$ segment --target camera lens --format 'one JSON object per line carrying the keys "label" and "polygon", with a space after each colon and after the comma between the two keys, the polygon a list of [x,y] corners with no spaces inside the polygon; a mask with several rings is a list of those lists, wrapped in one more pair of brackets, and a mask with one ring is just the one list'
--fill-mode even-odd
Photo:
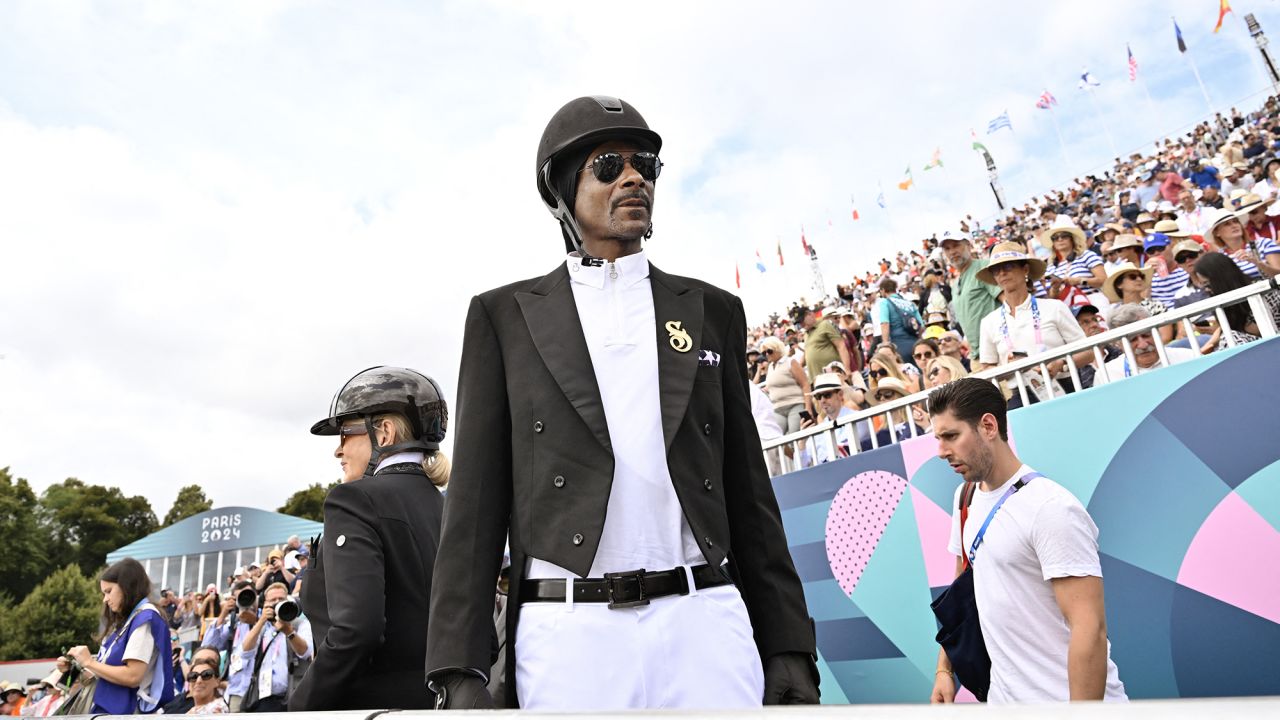
{"label": "camera lens", "polygon": [[291,599],[286,599],[275,606],[276,615],[278,619],[284,622],[292,622],[300,616],[301,612],[300,608],[297,602]]}
{"label": "camera lens", "polygon": [[257,603],[257,596],[255,591],[251,588],[244,588],[236,594],[236,603],[238,608],[243,609],[249,609],[255,607]]}

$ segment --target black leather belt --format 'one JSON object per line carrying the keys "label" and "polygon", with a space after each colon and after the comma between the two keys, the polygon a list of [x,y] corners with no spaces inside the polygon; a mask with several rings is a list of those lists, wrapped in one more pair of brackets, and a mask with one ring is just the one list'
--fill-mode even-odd
{"label": "black leather belt", "polygon": [[[605,574],[603,579],[590,578],[573,580],[573,603],[607,603],[610,609],[646,606],[652,598],[689,594],[688,578],[682,567],[669,570],[659,571],[640,570]],[[529,579],[522,582],[520,602],[565,602],[566,581],[559,579]],[[730,584],[731,580],[717,568],[704,564],[690,568],[695,588],[699,590]]]}

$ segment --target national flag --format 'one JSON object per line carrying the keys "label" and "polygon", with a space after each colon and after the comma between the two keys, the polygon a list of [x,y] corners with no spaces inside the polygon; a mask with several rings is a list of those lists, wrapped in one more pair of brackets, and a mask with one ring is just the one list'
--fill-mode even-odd
{"label": "national flag", "polygon": [[1218,33],[1223,24],[1226,13],[1232,12],[1232,9],[1229,5],[1228,0],[1220,0],[1220,10],[1218,20],[1213,32]]}
{"label": "national flag", "polygon": [[1059,103],[1054,96],[1046,89],[1039,97],[1036,103],[1036,107],[1042,109],[1051,109],[1051,106]]}
{"label": "national flag", "polygon": [[911,171],[910,166],[907,166],[904,180],[898,183],[898,188],[904,191],[908,190],[913,184],[913,177]]}
{"label": "national flag", "polygon": [[860,217],[856,205],[856,201],[855,197],[851,194],[851,204],[853,205],[852,212],[852,219],[856,221],[860,219]]}
{"label": "national flag", "polygon": [[881,209],[886,209],[886,203],[885,198],[882,187],[878,181],[878,193],[876,202]]}
{"label": "national flag", "polygon": [[1012,131],[1011,121],[1006,110],[988,123],[987,134],[991,134],[1002,128],[1007,128]]}
{"label": "national flag", "polygon": [[741,289],[740,269],[739,264],[735,261],[735,283],[737,288]]}
{"label": "national flag", "polygon": [[803,252],[807,256],[811,255],[811,249],[805,237],[804,229],[802,225],[801,232],[801,240]]}
{"label": "national flag", "polygon": [[1127,43],[1126,47],[1128,55],[1128,62],[1129,78],[1131,82],[1136,81],[1138,69],[1138,63]]}
{"label": "national flag", "polygon": [[758,270],[762,273],[766,272],[766,267],[762,259],[759,249],[757,248],[755,252],[757,260],[756,265]]}
{"label": "national flag", "polygon": [[782,251],[780,237],[777,240],[777,250],[779,261],[780,268],[785,265]]}
{"label": "national flag", "polygon": [[940,168],[944,166],[940,158],[940,148],[936,148],[932,156],[930,163],[926,164],[923,169],[927,171],[935,167]]}
{"label": "national flag", "polygon": [[1090,87],[1096,87],[1101,85],[1101,82],[1096,79],[1086,68],[1082,73],[1078,85],[1078,89],[1087,89]]}
{"label": "national flag", "polygon": [[1175,18],[1174,22],[1177,45],[1180,53],[1187,53],[1187,46],[1185,42],[1179,26],[1177,24]]}

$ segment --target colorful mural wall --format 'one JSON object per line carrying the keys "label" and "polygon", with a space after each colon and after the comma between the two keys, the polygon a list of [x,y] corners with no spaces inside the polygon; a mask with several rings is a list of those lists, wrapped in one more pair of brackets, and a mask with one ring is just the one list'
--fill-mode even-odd
{"label": "colorful mural wall", "polygon": [[[1131,698],[1280,695],[1280,388],[1280,339],[1273,338],[1010,414],[1011,439],[1022,460],[1077,494],[1099,526],[1111,652]],[[936,455],[936,442],[929,436],[774,479],[789,543],[817,628],[824,703],[926,702],[932,686],[937,655],[930,601],[948,585],[954,573],[954,557],[946,551],[951,501],[960,478]]]}

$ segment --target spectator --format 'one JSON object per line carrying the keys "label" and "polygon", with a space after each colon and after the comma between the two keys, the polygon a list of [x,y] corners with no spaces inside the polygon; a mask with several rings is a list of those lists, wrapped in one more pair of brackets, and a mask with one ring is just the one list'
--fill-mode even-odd
{"label": "spectator", "polygon": [[845,309],[838,314],[838,325],[849,359],[852,364],[848,366],[853,372],[861,372],[864,363],[864,359],[859,334],[860,319],[858,313],[851,309]]}
{"label": "spectator", "polygon": [[199,665],[203,664],[213,669],[215,673],[214,681],[218,684],[217,694],[221,697],[225,688],[222,682],[220,673],[221,659],[220,653],[212,647],[201,647],[194,652],[190,665],[183,661],[180,668],[181,676],[184,681],[184,688],[174,700],[163,707],[161,712],[166,715],[185,714],[194,707],[193,694],[194,687],[190,677],[192,669]]}
{"label": "spectator", "polygon": [[932,360],[940,355],[940,347],[937,341],[930,339],[921,339],[916,342],[912,351],[912,357],[915,362],[915,366],[923,370]]}
{"label": "spectator", "polygon": [[1217,189],[1220,185],[1219,174],[1217,169],[1211,165],[1204,163],[1201,159],[1197,158],[1191,161],[1191,167],[1187,177],[1195,186],[1203,189],[1211,187]]}
{"label": "spectator", "polygon": [[763,340],[762,351],[768,363],[765,387],[774,409],[778,425],[784,434],[796,433],[801,427],[800,411],[806,410],[812,415],[814,411],[810,397],[810,388],[808,378],[798,361],[785,355],[785,347],[781,341],[773,337]]}
{"label": "spectator", "polygon": [[806,333],[804,344],[804,361],[808,376],[811,380],[821,373],[821,367],[832,361],[839,360],[847,367],[852,365],[841,334],[830,319],[818,317],[817,309],[805,307],[796,312]]}
{"label": "spectator", "polygon": [[283,552],[278,548],[274,548],[268,554],[266,564],[262,573],[254,584],[261,594],[266,586],[276,583],[282,583],[290,592],[296,577],[293,572],[285,568],[283,562]]}
{"label": "spectator", "polygon": [[1244,274],[1253,280],[1258,280],[1280,274],[1280,246],[1263,237],[1255,242],[1246,238],[1244,227],[1236,213],[1230,210],[1217,210],[1210,222],[1210,239],[1224,253],[1230,257]]}
{"label": "spectator", "polygon": [[191,689],[192,706],[185,714],[199,715],[224,714],[230,711],[227,703],[220,695],[219,680],[216,660],[203,659],[193,664],[186,677]]}
{"label": "spectator", "polygon": [[952,357],[962,364],[966,371],[970,371],[971,361],[968,355],[969,350],[959,333],[953,330],[949,330],[938,338],[939,348],[940,354]]}
{"label": "spectator", "polygon": [[[1218,187],[1211,187],[1205,188],[1198,202],[1206,209],[1221,209],[1224,204],[1224,199]],[[1203,235],[1207,230],[1207,226],[1202,224],[1200,232],[1195,232],[1191,233]]]}
{"label": "spectator", "polygon": [[[1149,316],[1153,316],[1165,313],[1168,308],[1162,304],[1150,298],[1152,267],[1139,268],[1124,262],[1108,278],[1104,290],[1106,297],[1114,303],[1139,305],[1146,310]],[[1165,325],[1160,330],[1163,342],[1167,343],[1173,340],[1174,329],[1173,325]],[[1113,319],[1110,324],[1112,328],[1116,327]]]}
{"label": "spectator", "polygon": [[1177,269],[1186,280],[1174,290],[1173,298],[1170,305],[1175,308],[1203,300],[1210,296],[1196,282],[1192,270],[1195,263],[1204,252],[1204,248],[1198,243],[1193,240],[1182,240],[1174,245],[1172,253]]}
{"label": "spectator", "polygon": [[[1251,281],[1237,265],[1220,253],[1207,253],[1195,262],[1194,271],[1203,287],[1210,296],[1221,295],[1249,285]],[[1243,302],[1224,307],[1223,312],[1228,320],[1228,331],[1237,344],[1251,342],[1258,339],[1260,333],[1255,320],[1247,305]],[[1272,290],[1262,294],[1274,322],[1280,325],[1280,293]],[[1209,346],[1216,347],[1223,333],[1223,329],[1219,327],[1213,333]]]}
{"label": "spectator", "polygon": [[46,717],[55,715],[66,699],[66,688],[60,683],[64,674],[56,669],[40,682],[39,691],[28,696],[30,704],[28,717]]}
{"label": "spectator", "polygon": [[1268,240],[1271,245],[1277,244],[1277,229],[1280,225],[1280,219],[1269,214],[1276,205],[1265,202],[1257,195],[1252,193],[1243,197],[1241,206],[1237,214],[1245,224],[1245,231],[1250,242],[1257,243]]}
{"label": "spectator", "polygon": [[1207,211],[1199,205],[1192,191],[1184,188],[1179,194],[1178,201],[1178,214],[1176,220],[1178,230],[1186,235],[1202,235],[1207,229],[1207,225],[1203,223]]}
{"label": "spectator", "polygon": [[1052,252],[1046,273],[1056,278],[1048,294],[1060,299],[1063,285],[1077,288],[1086,293],[1094,291],[1101,287],[1106,278],[1102,258],[1089,249],[1083,232],[1074,223],[1059,221],[1040,235],[1041,244]]}
{"label": "spectator", "polygon": [[911,347],[923,329],[924,321],[915,305],[897,293],[898,283],[890,278],[886,278],[879,283],[880,297],[875,306],[874,314],[879,324],[879,336],[883,344],[891,343],[897,347]]}
{"label": "spectator", "polygon": [[4,687],[0,691],[0,698],[7,709],[7,714],[13,716],[17,716],[24,714],[23,709],[27,702],[27,691],[20,686],[14,683],[10,683],[6,682]]}
{"label": "spectator", "polygon": [[958,274],[952,282],[952,304],[960,331],[966,339],[973,340],[979,337],[979,326],[982,318],[998,306],[998,289],[978,280],[975,273],[986,267],[988,261],[984,259],[973,259],[972,244],[968,235],[943,237],[941,246],[948,261]]}
{"label": "spectator", "polygon": [[[874,446],[869,438],[862,443],[862,450],[869,450],[875,447],[884,447],[892,443],[906,440],[912,437],[911,431],[907,421],[907,409],[903,407],[888,412],[892,423],[885,422],[883,414],[875,417],[880,426],[876,433],[876,441]],[[907,386],[895,377],[887,377],[879,380],[873,396],[875,406],[891,403],[908,395]],[[917,424],[915,432],[917,436],[925,434],[925,430]]]}
{"label": "spectator", "polygon": [[1114,266],[1126,262],[1140,267],[1143,263],[1143,257],[1142,253],[1143,243],[1142,239],[1135,235],[1129,234],[1121,234],[1115,241],[1110,248],[1108,261]]}
{"label": "spectator", "polygon": [[[1150,329],[1129,336],[1135,362],[1131,363],[1122,352],[1105,363],[1105,374],[1099,375],[1094,379],[1094,384],[1099,385],[1146,372],[1161,367],[1159,354]],[[1110,321],[1112,329],[1114,329],[1145,320],[1151,317],[1146,307],[1138,304],[1127,303],[1114,306]],[[1166,347],[1165,351],[1170,363],[1176,363],[1197,358],[1201,355],[1193,350],[1184,348]]]}
{"label": "spectator", "polygon": [[[86,646],[75,646],[68,651],[68,656],[96,678],[92,712],[119,715],[153,713],[174,697],[174,682],[172,676],[170,630],[161,613],[149,600],[152,586],[143,566],[132,558],[126,558],[113,564],[102,573],[99,584],[103,597],[101,648],[95,657]],[[58,668],[65,673],[71,668],[65,659],[59,659]]]}
{"label": "spectator", "polygon": [[926,375],[929,389],[935,388],[947,383],[968,376],[967,369],[954,357],[943,355],[934,359],[929,365]]}
{"label": "spectator", "polygon": [[[1045,263],[1006,243],[995,246],[990,263],[978,275],[983,282],[999,286],[1002,291],[1002,305],[982,320],[979,362],[982,367],[999,366],[1083,339],[1083,333],[1065,304],[1053,299],[1038,300],[1030,295],[1030,284],[1044,275]],[[1048,364],[1049,375],[1065,388],[1070,386],[1070,377],[1064,360],[1056,360]],[[1025,380],[1032,386],[1031,403],[1047,398],[1052,389],[1037,386],[1044,382],[1033,373],[1026,373]],[[1010,401],[1010,409],[1021,406],[1020,396],[1015,392]]]}
{"label": "spectator", "polygon": [[[805,448],[801,450],[801,466],[807,467],[849,456],[853,448],[855,425],[845,425],[835,429],[837,445],[832,447],[829,435],[825,433],[814,436]],[[824,373],[819,375],[813,386],[813,396],[823,414],[823,420],[833,421],[853,415],[855,411],[844,404],[845,386],[835,373]],[[869,422],[863,421],[856,424],[857,441],[860,448],[863,440],[869,441]],[[804,421],[803,428],[814,427],[818,421],[815,417]]]}
{"label": "spectator", "polygon": [[1167,170],[1162,170],[1157,172],[1157,178],[1160,184],[1160,196],[1167,202],[1171,203],[1177,200],[1179,194],[1184,187],[1183,180],[1178,173]]}
{"label": "spectator", "polygon": [[914,365],[904,362],[895,347],[891,344],[881,344],[872,356],[879,362],[879,367],[896,368],[897,372],[894,376],[899,378],[913,392],[923,389],[920,373]]}

